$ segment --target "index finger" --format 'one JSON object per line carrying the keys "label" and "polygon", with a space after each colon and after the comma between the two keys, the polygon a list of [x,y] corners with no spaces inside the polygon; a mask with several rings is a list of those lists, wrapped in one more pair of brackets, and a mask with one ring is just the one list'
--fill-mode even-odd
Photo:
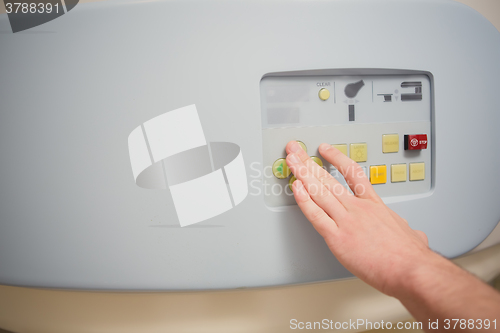
{"label": "index finger", "polygon": [[375,199],[379,198],[359,164],[354,161],[342,153],[342,152],[328,144],[323,143],[319,147],[320,154],[330,163],[341,172],[353,192],[357,197]]}
{"label": "index finger", "polygon": [[307,167],[310,172],[345,206],[346,202],[349,198],[350,194],[346,188],[342,185],[333,177],[322,167],[312,160],[296,141],[291,141],[286,145],[286,150],[287,154],[296,153],[299,157]]}

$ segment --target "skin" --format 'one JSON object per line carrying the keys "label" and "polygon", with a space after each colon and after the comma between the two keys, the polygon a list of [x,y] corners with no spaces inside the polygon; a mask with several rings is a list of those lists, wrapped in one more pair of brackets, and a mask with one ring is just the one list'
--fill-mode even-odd
{"label": "skin", "polygon": [[[343,265],[362,280],[385,294],[398,298],[414,317],[418,321],[422,322],[424,330],[435,332],[450,332],[454,329],[445,329],[446,319],[497,319],[497,330],[500,330],[500,293],[443,257],[435,253],[429,248],[426,235],[422,232],[411,228],[405,220],[387,207],[376,193],[360,166],[331,145],[325,144],[320,145],[319,151],[322,156],[342,173],[353,193],[346,189],[325,170],[311,160],[297,142],[291,141],[286,146],[287,164],[297,179],[292,186],[295,198],[302,212],[324,239],[330,250]],[[428,320],[439,321],[438,329],[428,330]],[[478,323],[474,323],[475,329],[460,329],[460,332],[477,331]],[[496,331],[490,327],[486,332]]]}

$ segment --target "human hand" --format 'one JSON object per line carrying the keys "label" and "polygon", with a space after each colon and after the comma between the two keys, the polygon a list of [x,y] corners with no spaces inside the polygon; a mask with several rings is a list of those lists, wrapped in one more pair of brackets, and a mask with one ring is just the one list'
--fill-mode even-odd
{"label": "human hand", "polygon": [[423,263],[434,254],[429,248],[427,238],[423,232],[411,229],[406,221],[386,206],[376,193],[360,166],[331,145],[325,144],[320,145],[319,152],[324,158],[341,172],[354,194],[352,194],[326,171],[313,161],[296,141],[291,141],[286,145],[287,164],[297,179],[292,186],[295,198],[303,213],[325,240],[330,250],[344,266],[354,274],[369,284],[388,295],[395,296],[404,280],[408,278],[411,271],[417,268],[419,263]]}

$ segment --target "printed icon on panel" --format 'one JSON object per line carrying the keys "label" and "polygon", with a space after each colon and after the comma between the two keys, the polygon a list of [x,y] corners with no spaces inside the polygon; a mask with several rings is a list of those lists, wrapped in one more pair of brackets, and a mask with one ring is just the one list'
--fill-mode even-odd
{"label": "printed icon on panel", "polygon": [[195,105],[191,105],[168,112],[147,121],[133,130],[128,138],[129,153],[134,180],[138,186],[149,189],[169,189],[172,197],[181,227],[201,222],[224,213],[242,202],[248,194],[248,188],[247,177],[242,152],[238,145],[228,142],[207,142],[203,130]]}
{"label": "printed icon on panel", "polygon": [[401,96],[401,101],[418,101],[422,100],[422,82],[419,81],[415,82],[410,82],[406,81],[401,83],[401,88],[414,88],[414,93],[402,93]]}
{"label": "printed icon on panel", "polygon": [[[363,80],[359,80],[359,81],[346,85],[344,92],[346,96],[347,97],[351,99],[356,97],[361,88],[365,85]],[[355,121],[355,109],[354,104],[355,102],[351,103],[353,104],[349,104],[348,109],[348,113],[349,121]]]}
{"label": "printed icon on panel", "polygon": [[361,80],[354,83],[347,84],[344,90],[345,94],[348,98],[355,98],[361,88],[364,86],[364,82],[365,81]]}
{"label": "printed icon on panel", "polygon": [[[382,96],[384,102],[389,102],[401,100],[402,102],[411,101],[420,101],[423,99],[422,86],[422,81],[403,81],[400,85],[401,88],[403,88],[401,95],[398,89],[395,89],[393,93],[391,92],[385,92],[377,93],[377,96]],[[406,92],[412,89],[413,91],[412,93]]]}
{"label": "printed icon on panel", "polygon": [[380,93],[376,95],[379,96],[383,96],[384,100],[384,102],[388,102],[397,101],[399,100],[399,90],[395,88],[394,93]]}

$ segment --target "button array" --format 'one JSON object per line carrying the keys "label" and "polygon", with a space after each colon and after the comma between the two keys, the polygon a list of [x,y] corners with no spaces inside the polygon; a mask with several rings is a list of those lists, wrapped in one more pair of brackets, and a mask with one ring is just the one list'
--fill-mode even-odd
{"label": "button array", "polygon": [[[370,180],[371,184],[383,184],[387,182],[387,169],[386,165],[377,165],[373,166],[370,166]],[[406,182],[407,178],[407,164],[391,164],[391,182],[394,183],[402,182]],[[425,180],[425,162],[420,162],[418,163],[410,163],[409,174],[409,180],[414,181]]]}
{"label": "button array", "polygon": [[[368,173],[368,166],[363,166],[361,167],[372,185],[387,183],[387,165],[382,164],[380,165],[371,165]],[[397,183],[406,182],[407,178],[407,172],[408,168],[405,162],[400,164],[391,164],[391,183]],[[410,175],[409,177],[410,181],[425,180],[425,162],[420,162],[418,163],[410,163]],[[343,176],[336,168],[332,166],[330,172],[331,175],[341,184],[347,187]]]}
{"label": "button array", "polygon": [[[377,165],[373,166],[370,166],[370,180],[371,184],[383,184],[387,182],[387,174],[386,165]],[[394,183],[402,182],[406,182],[407,178],[407,164],[404,163],[400,164],[391,164],[391,182]],[[417,163],[409,163],[409,181],[419,181],[425,179],[425,162],[419,162]]]}
{"label": "button array", "polygon": [[[407,163],[390,164],[391,182],[393,183],[406,182],[408,178],[411,181],[419,181],[425,179],[425,162],[420,162],[416,163],[409,163],[409,175],[407,179]],[[332,146],[341,151],[344,155],[348,156],[356,162],[366,162],[368,153],[367,148],[367,143],[353,143],[349,144],[349,156],[347,151],[348,144],[332,144]],[[368,173],[368,167],[362,166],[365,173],[370,180],[371,184],[383,184],[387,183],[387,165],[371,165]],[[399,134],[384,134],[382,137],[382,149],[383,153],[395,153],[399,152]],[[409,144],[416,148],[410,150],[427,149],[427,135],[423,134],[417,135],[405,135],[405,151]],[[284,158],[279,158],[273,164],[272,169],[274,176],[280,179],[284,179],[289,177],[291,173]],[[330,174],[346,187],[345,178],[332,166]],[[323,162],[318,156],[311,156],[310,158],[321,167],[323,167]],[[292,185],[296,178],[293,174],[289,181],[289,186],[292,190]],[[297,141],[303,150],[307,152],[307,147],[303,142]],[[418,140],[417,145],[413,139]],[[410,140],[414,141],[413,145]]]}
{"label": "button array", "polygon": [[[383,184],[387,183],[388,176],[387,165],[373,165],[368,167],[364,166],[361,167],[368,178],[373,185],[378,184]],[[407,164],[403,163],[401,164],[393,164],[390,166],[391,176],[391,183],[406,182],[407,180]],[[417,163],[410,163],[410,169],[409,180],[414,181],[425,180],[425,162],[419,162]],[[347,187],[345,180],[340,172],[336,168],[332,166],[330,172],[333,177],[343,185]]]}

